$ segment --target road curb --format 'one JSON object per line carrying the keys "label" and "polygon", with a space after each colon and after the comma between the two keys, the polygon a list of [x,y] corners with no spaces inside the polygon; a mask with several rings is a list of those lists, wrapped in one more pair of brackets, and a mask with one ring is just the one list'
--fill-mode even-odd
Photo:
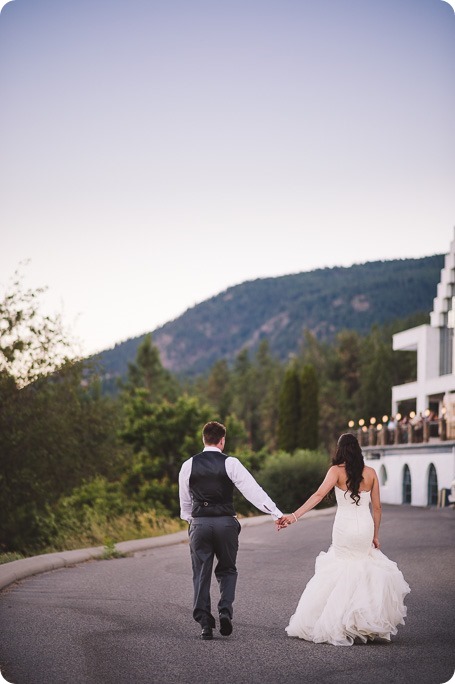
{"label": "road curb", "polygon": [[[56,552],[13,561],[0,565],[0,590],[18,581],[30,576],[65,567],[73,566],[80,563],[102,557],[105,550],[105,546],[100,546],[70,551]],[[188,532],[184,530],[179,532],[161,536],[121,542],[115,544],[115,548],[122,553],[128,554],[181,543],[186,543],[188,539]],[[240,519],[242,527],[249,527],[271,521],[269,515]],[[313,510],[305,515],[305,519],[333,514],[335,507],[318,510]]]}

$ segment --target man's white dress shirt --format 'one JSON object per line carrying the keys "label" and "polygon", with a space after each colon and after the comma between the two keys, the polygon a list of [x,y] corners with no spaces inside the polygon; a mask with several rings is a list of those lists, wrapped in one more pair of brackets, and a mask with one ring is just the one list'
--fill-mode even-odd
{"label": "man's white dress shirt", "polygon": [[[232,481],[246,499],[264,513],[269,514],[275,519],[281,518],[283,514],[256,481],[251,474],[237,458],[228,456],[225,461],[226,474]],[[192,509],[192,503],[189,486],[189,482],[192,468],[192,457],[183,463],[179,475],[180,517],[188,522],[192,519],[191,513]],[[214,446],[206,446],[202,451],[217,451],[221,453],[221,450]]]}

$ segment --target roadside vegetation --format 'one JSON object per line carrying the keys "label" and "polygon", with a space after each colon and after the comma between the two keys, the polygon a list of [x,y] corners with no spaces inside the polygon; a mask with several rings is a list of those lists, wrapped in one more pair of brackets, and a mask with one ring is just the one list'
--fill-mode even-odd
{"label": "roadside vegetation", "polygon": [[[189,379],[172,375],[164,368],[150,334],[145,337],[116,394],[103,393],[99,368],[76,355],[60,319],[41,314],[41,290],[26,289],[19,274],[0,301],[0,499],[3,505],[0,520],[0,562],[49,551],[104,545],[111,556],[116,542],[174,532],[185,527],[179,517],[177,474],[183,461],[201,449],[201,427],[211,418],[226,423],[228,430],[227,453],[238,456],[284,511],[298,506],[318,486],[325,473],[336,440],[351,418],[381,416],[390,409],[390,386],[415,378],[415,359],[412,354],[392,352],[391,333],[424,321],[421,316],[372,329],[368,335],[343,330],[331,344],[319,342],[310,331],[303,332],[300,352],[284,363],[272,355],[266,339],[255,350],[241,349],[233,364],[219,358],[205,374]],[[237,500],[239,514],[246,516],[257,512],[240,495]]]}

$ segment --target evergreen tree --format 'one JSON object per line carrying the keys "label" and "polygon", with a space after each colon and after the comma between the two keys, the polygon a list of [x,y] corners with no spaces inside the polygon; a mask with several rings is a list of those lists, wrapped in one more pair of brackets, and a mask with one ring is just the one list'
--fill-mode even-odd
{"label": "evergreen tree", "polygon": [[336,355],[338,359],[338,371],[335,377],[340,383],[340,390],[345,401],[352,406],[353,401],[359,389],[361,381],[360,359],[362,338],[357,332],[345,330],[341,332],[337,335],[335,343]]}
{"label": "evergreen tree", "polygon": [[257,405],[255,399],[254,370],[250,359],[248,350],[244,349],[238,355],[236,359],[232,375],[232,385],[233,389],[232,406],[232,412],[244,423],[249,447],[252,449],[256,439],[257,429]]}
{"label": "evergreen tree", "polygon": [[[145,390],[137,389],[127,402],[125,408],[125,422],[122,434],[123,441],[131,445],[136,456],[128,481],[131,488],[135,491],[148,482],[148,486],[153,486],[154,496],[170,510],[178,511],[177,483],[179,471],[183,461],[202,450],[202,426],[211,418],[211,411],[209,407],[200,403],[196,398],[181,395],[174,404],[167,401],[151,403]],[[174,492],[175,500],[173,504],[169,502],[168,495],[170,491]],[[160,487],[163,488],[164,501],[160,494]]]}
{"label": "evergreen tree", "polygon": [[384,413],[388,413],[391,405],[391,389],[393,384],[393,373],[394,369],[393,358],[394,354],[391,343],[384,340],[379,329],[375,326],[370,334],[363,340],[361,352],[361,380],[358,394],[357,415],[364,417],[367,421],[371,417],[381,417]]}
{"label": "evergreen tree", "polygon": [[295,363],[291,363],[286,370],[279,399],[278,441],[278,447],[283,450],[292,453],[299,447],[301,414],[300,391],[300,380],[298,370]]}
{"label": "evergreen tree", "polygon": [[65,351],[71,348],[58,318],[41,315],[38,299],[43,290],[24,290],[19,279],[0,303],[0,461],[0,499],[3,503],[0,519],[0,549],[26,551],[41,549],[51,542],[56,532],[52,509],[60,496],[67,494],[84,480],[98,474],[105,475],[118,474],[123,460],[122,450],[117,439],[117,407],[111,399],[101,397],[98,383],[91,376],[85,363],[64,361]]}
{"label": "evergreen tree", "polygon": [[277,433],[279,417],[279,397],[283,374],[282,364],[271,356],[269,342],[265,339],[259,344],[255,359],[256,376],[255,380],[256,386],[258,425],[257,437],[255,447],[258,450],[264,447],[272,451],[277,448]]}
{"label": "evergreen tree", "polygon": [[360,352],[355,350],[360,347],[360,338],[356,333],[349,331],[342,331],[333,344],[320,341],[310,332],[306,332],[301,358],[302,365],[310,364],[315,368],[319,386],[319,436],[325,448],[330,451],[333,447],[342,431],[346,429],[347,422],[355,413],[354,408],[356,397],[349,396],[349,392],[356,388],[356,374],[360,378]]}
{"label": "evergreen tree", "polygon": [[303,367],[301,375],[300,408],[301,412],[300,425],[299,447],[304,449],[315,450],[318,448],[319,416],[319,385],[317,375],[314,366],[308,364]]}
{"label": "evergreen tree", "polygon": [[215,363],[212,367],[205,385],[205,395],[207,400],[213,405],[219,421],[224,422],[230,412],[232,399],[231,378],[227,362],[223,359]]}
{"label": "evergreen tree", "polygon": [[146,334],[137,351],[135,362],[128,364],[128,372],[127,381],[124,387],[129,393],[133,392],[136,388],[141,388],[145,390],[150,401],[157,401],[164,398],[171,400],[175,399],[177,395],[177,384],[175,380],[167,370],[162,365],[158,348],[152,342],[152,338],[151,334]]}
{"label": "evergreen tree", "polygon": [[0,546],[12,550],[36,550],[50,544],[56,531],[53,519],[53,507],[60,496],[68,494],[85,480],[97,475],[117,476],[124,460],[117,436],[117,408],[112,399],[101,397],[98,389],[89,381],[81,364],[68,364],[52,375],[37,379],[23,388],[17,388],[8,376],[0,372],[0,400],[2,407],[0,414],[0,499],[4,503],[0,520]]}
{"label": "evergreen tree", "polygon": [[[125,405],[125,420],[121,435],[124,441],[132,447],[133,455],[131,466],[122,477],[122,487],[127,499],[142,509],[146,507],[163,513],[177,516],[179,511],[178,490],[178,474],[183,461],[202,450],[202,428],[205,423],[214,418],[212,408],[195,397],[183,395],[173,403],[166,401],[152,403],[148,400],[145,390],[137,389],[128,399]],[[232,453],[245,444],[246,437],[243,424],[232,415],[228,415],[225,422],[227,429],[227,453]]]}

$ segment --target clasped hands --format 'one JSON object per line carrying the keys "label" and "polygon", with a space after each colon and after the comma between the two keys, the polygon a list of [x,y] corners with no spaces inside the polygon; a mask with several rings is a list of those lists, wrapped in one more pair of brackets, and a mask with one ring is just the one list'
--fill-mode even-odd
{"label": "clasped hands", "polygon": [[296,522],[296,520],[293,515],[283,515],[283,516],[275,521],[275,523],[277,531],[281,531],[280,530],[285,528],[295,522]]}

